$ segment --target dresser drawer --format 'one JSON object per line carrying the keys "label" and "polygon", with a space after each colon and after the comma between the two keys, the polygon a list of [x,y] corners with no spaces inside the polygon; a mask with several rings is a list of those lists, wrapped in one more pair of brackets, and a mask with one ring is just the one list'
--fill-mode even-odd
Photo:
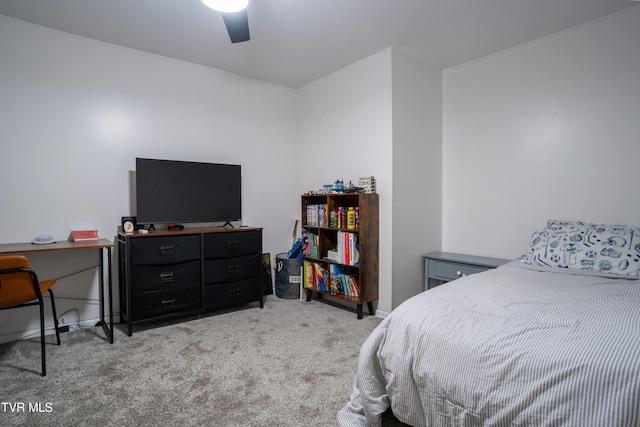
{"label": "dresser drawer", "polygon": [[172,289],[196,286],[200,286],[201,268],[201,264],[199,260],[182,263],[152,266],[145,265],[141,266],[132,266],[131,271],[131,291],[133,295],[141,292],[165,290]]}
{"label": "dresser drawer", "polygon": [[229,281],[235,281],[259,276],[262,268],[261,258],[258,254],[241,257],[217,259],[211,259],[205,260],[204,277],[206,283],[213,283]]}
{"label": "dresser drawer", "polygon": [[434,272],[433,277],[438,279],[451,281],[463,276],[482,272],[488,270],[489,268],[447,262],[434,260],[430,260],[433,264],[433,270],[431,270],[431,265],[429,270]]}
{"label": "dresser drawer", "polygon": [[140,293],[132,296],[132,306],[131,321],[144,320],[168,315],[176,313],[185,313],[191,311],[196,311],[202,309],[202,302],[201,286],[160,291]]}
{"label": "dresser drawer", "polygon": [[236,257],[251,254],[259,254],[261,251],[261,231],[249,231],[247,232],[235,232],[208,234],[204,235],[204,258],[221,258]]}
{"label": "dresser drawer", "polygon": [[200,259],[201,255],[200,248],[200,235],[189,235],[187,236],[165,236],[138,238],[131,239],[131,265],[148,265],[169,264]]}
{"label": "dresser drawer", "polygon": [[253,278],[251,279],[213,284],[209,284],[205,285],[205,309],[215,309],[227,306],[261,300],[262,283],[260,278]]}

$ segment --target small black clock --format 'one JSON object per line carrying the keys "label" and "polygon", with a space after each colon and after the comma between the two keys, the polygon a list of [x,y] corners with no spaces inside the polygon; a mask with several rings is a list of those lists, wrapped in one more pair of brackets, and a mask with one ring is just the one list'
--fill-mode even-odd
{"label": "small black clock", "polygon": [[137,230],[137,228],[136,217],[128,216],[130,217],[122,217],[122,230],[126,233],[132,233]]}

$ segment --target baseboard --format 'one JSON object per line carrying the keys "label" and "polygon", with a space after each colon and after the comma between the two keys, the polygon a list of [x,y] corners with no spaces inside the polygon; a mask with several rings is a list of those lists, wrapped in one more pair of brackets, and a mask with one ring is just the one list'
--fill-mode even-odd
{"label": "baseboard", "polygon": [[378,308],[377,308],[375,313],[376,317],[384,318],[388,316],[390,313],[385,311]]}
{"label": "baseboard", "polygon": [[[40,334],[40,329],[39,328],[33,328],[26,330],[18,331],[5,334],[0,334],[0,344],[26,339],[38,338]],[[92,319],[85,319],[80,322],[79,326],[77,322],[72,322],[65,324],[72,331],[78,328],[87,328],[94,327],[100,320],[100,318],[94,318]],[[45,336],[56,334],[53,323],[49,325],[45,325]],[[118,323],[119,315],[114,316],[114,324]]]}

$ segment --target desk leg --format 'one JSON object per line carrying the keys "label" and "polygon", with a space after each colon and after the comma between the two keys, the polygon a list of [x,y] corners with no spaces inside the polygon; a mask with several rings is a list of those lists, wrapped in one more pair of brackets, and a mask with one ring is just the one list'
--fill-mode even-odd
{"label": "desk leg", "polygon": [[[113,324],[112,295],[112,269],[111,248],[100,248],[100,278],[99,282],[100,286],[100,318],[102,327],[110,343],[114,343]],[[107,324],[105,314],[104,289],[104,255],[102,249],[106,249],[107,251],[108,298],[108,307],[109,327]]]}

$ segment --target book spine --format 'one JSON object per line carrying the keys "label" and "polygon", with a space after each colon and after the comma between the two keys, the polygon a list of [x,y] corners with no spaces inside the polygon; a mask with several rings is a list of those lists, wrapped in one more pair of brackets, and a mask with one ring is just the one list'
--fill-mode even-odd
{"label": "book spine", "polygon": [[308,261],[304,261],[304,273],[305,275],[304,288],[316,289],[315,279],[314,268],[314,264]]}
{"label": "book spine", "polygon": [[345,256],[345,260],[344,264],[350,264],[350,233],[344,233],[344,238]]}
{"label": "book spine", "polygon": [[352,293],[349,288],[349,279],[348,275],[346,275],[342,274],[342,280],[345,285],[345,295],[350,296],[352,295]]}
{"label": "book spine", "polygon": [[359,296],[360,294],[358,281],[356,277],[351,276],[349,280],[349,284],[351,288],[352,295],[355,297]]}
{"label": "book spine", "polygon": [[329,217],[328,206],[329,205],[325,204],[323,206],[323,214],[322,227],[328,227],[329,223]]}

